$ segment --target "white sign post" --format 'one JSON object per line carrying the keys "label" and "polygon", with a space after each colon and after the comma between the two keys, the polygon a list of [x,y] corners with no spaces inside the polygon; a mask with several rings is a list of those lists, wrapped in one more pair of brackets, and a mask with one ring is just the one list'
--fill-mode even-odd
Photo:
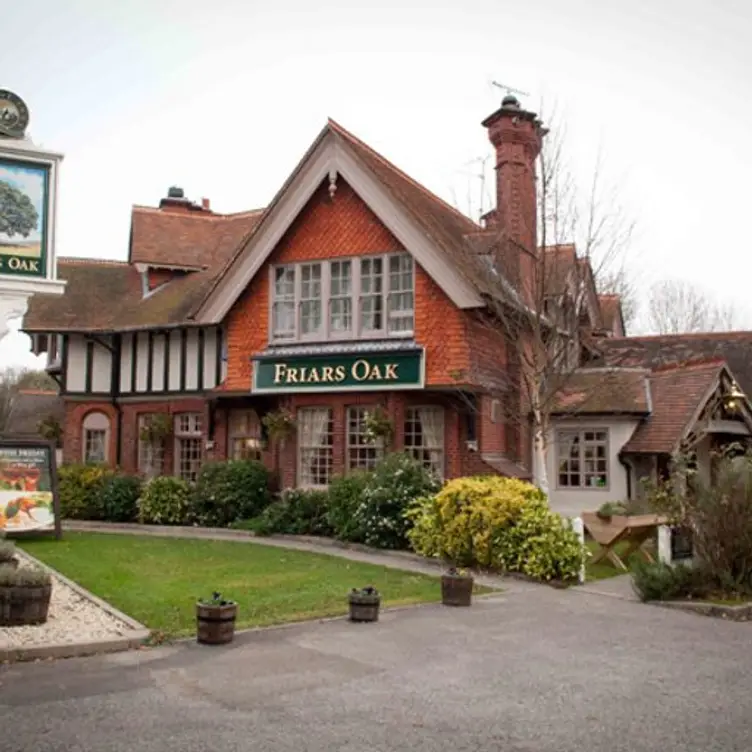
{"label": "white sign post", "polygon": [[28,110],[22,100],[10,91],[0,89],[0,341],[9,332],[9,320],[21,317],[26,313],[29,299],[35,294],[63,294],[65,282],[57,279],[56,243],[57,192],[59,167],[64,155],[37,146],[24,134],[28,123]]}

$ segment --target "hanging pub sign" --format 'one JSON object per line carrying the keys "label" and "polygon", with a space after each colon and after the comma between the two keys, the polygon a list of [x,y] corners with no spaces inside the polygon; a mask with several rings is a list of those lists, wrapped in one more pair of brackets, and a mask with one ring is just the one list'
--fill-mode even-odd
{"label": "hanging pub sign", "polygon": [[4,436],[0,441],[0,535],[52,533],[59,539],[61,532],[54,443],[41,440],[16,439]]}
{"label": "hanging pub sign", "polygon": [[38,147],[25,136],[29,120],[29,111],[22,99],[12,92],[0,88],[0,283],[3,276],[21,280],[41,282],[55,279],[54,262],[55,205],[58,167],[63,156]]}
{"label": "hanging pub sign", "polygon": [[253,393],[328,392],[347,390],[377,390],[418,389],[424,386],[424,353],[422,348],[408,351],[359,353],[355,354],[321,354],[301,356],[265,355],[254,359],[253,376]]}

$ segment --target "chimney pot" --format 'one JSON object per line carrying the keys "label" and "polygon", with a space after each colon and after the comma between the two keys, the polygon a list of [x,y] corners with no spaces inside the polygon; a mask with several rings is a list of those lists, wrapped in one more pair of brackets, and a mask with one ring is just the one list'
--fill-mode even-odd
{"label": "chimney pot", "polygon": [[204,196],[201,200],[201,204],[203,209],[207,211],[210,211],[210,199],[205,197]]}
{"label": "chimney pot", "polygon": [[175,186],[171,186],[168,190],[167,194],[168,198],[176,198],[180,199],[184,198],[184,191],[182,188]]}

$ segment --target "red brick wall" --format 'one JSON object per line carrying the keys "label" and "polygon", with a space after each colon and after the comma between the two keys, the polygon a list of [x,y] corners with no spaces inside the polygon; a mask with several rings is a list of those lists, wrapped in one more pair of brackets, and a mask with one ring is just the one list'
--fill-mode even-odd
{"label": "red brick wall", "polygon": [[[225,387],[229,390],[247,390],[251,381],[251,365],[249,357],[267,347],[269,327],[269,265],[278,263],[403,251],[403,247],[347,184],[340,178],[333,202],[329,198],[326,185],[322,185],[288,231],[229,314],[227,320],[228,373]],[[469,359],[466,313],[455,307],[445,294],[421,268],[416,265],[416,306],[415,339],[426,348],[426,381],[431,385],[456,383],[452,373],[468,369]]]}

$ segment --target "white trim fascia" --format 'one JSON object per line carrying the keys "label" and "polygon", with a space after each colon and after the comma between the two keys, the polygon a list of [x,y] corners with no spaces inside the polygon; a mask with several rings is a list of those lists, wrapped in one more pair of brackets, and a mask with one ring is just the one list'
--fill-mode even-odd
{"label": "white trim fascia", "polygon": [[204,324],[219,324],[271,254],[284,234],[295,220],[322,182],[336,172],[343,178],[421,266],[460,308],[482,307],[483,303],[480,296],[440,254],[402,208],[355,159],[344,144],[330,131],[300,168],[295,178],[245,247],[222,282],[213,290],[197,317]]}

